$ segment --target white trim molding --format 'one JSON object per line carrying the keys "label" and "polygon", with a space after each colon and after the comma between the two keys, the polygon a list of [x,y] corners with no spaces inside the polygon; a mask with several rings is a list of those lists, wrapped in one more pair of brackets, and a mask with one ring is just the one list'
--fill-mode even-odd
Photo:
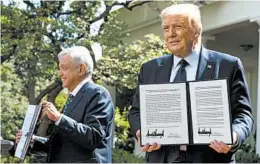
{"label": "white trim molding", "polygon": [[[258,32],[259,37],[258,46],[258,72],[257,89],[257,100],[258,100],[260,99],[260,16],[250,19],[250,22],[255,22],[259,25]],[[258,120],[255,120],[256,130],[256,154],[260,155],[260,102],[258,101],[257,102],[256,101],[257,105],[257,107],[256,105],[257,109],[256,108],[257,112],[256,119]]]}
{"label": "white trim molding", "polygon": [[251,17],[250,22],[256,22],[260,27],[260,16],[252,18]]}

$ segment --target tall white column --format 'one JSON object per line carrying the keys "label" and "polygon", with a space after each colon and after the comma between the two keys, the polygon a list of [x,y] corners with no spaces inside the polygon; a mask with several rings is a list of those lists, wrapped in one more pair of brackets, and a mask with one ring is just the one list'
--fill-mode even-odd
{"label": "tall white column", "polygon": [[256,138],[256,153],[260,155],[260,18],[257,22],[259,26],[258,32],[259,37],[258,44],[258,75],[257,92],[257,111],[256,130],[257,131]]}
{"label": "tall white column", "polygon": [[258,73],[257,84],[257,99],[256,103],[257,103],[256,107],[257,107],[256,111],[257,111],[255,123],[256,127],[256,154],[259,154],[260,156],[260,17],[258,17],[249,21],[254,22],[256,22],[259,26],[258,32],[259,37],[258,42],[258,71],[257,75]]}

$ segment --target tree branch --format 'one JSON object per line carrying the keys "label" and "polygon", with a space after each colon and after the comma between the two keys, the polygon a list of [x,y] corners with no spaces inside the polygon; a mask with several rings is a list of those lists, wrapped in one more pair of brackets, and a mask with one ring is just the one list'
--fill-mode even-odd
{"label": "tree branch", "polygon": [[40,1],[40,4],[42,8],[45,8],[45,2],[44,1]]}
{"label": "tree branch", "polygon": [[72,14],[77,13],[80,11],[78,10],[74,10],[72,11],[60,12],[57,14],[57,18],[58,17],[62,15],[68,15]]}
{"label": "tree branch", "polygon": [[106,10],[97,17],[91,21],[90,20],[90,24],[95,22],[101,19],[108,17],[109,13],[111,10],[113,6],[115,6],[120,5],[125,7],[126,9],[131,10],[136,7],[139,6],[140,6],[146,3],[152,2],[154,1],[142,1],[139,3],[138,3],[131,5],[131,2],[133,1],[127,1],[122,3],[117,1],[115,1],[112,5],[108,6],[106,4]]}
{"label": "tree branch", "polygon": [[11,50],[10,50],[8,55],[1,55],[1,59],[0,64],[1,64],[10,59],[11,59],[12,55],[13,57],[18,47],[18,45],[12,45],[11,49],[12,48]]}
{"label": "tree branch", "polygon": [[55,17],[55,14],[58,19],[59,15],[58,14],[59,12],[62,8],[63,4],[64,6],[65,1],[60,1],[56,2],[57,1],[52,1],[53,4],[50,5],[55,5],[56,6],[56,4],[54,3],[58,3],[58,6],[57,7],[53,8],[52,9],[51,13],[49,14]]}
{"label": "tree branch", "polygon": [[37,104],[35,97],[35,86],[36,82],[32,80],[29,80],[27,85],[28,89],[27,88],[28,94],[27,96],[30,104],[35,105]]}
{"label": "tree branch", "polygon": [[[60,42],[59,44],[60,40],[56,40],[50,31],[48,34],[47,30],[44,35],[48,37],[50,38],[48,39],[50,39],[53,46],[53,53],[59,53],[61,50],[61,46]],[[58,65],[58,59],[57,55],[52,56],[54,57],[54,59],[57,63]],[[64,42],[67,40],[64,38],[62,38],[63,42]]]}
{"label": "tree branch", "polygon": [[[85,5],[82,5],[82,7],[85,6],[85,8],[79,8],[76,10],[72,10],[63,12],[59,12],[57,13],[57,17],[62,16],[60,15],[65,15],[76,14],[77,13],[79,17],[80,15],[81,17],[82,13],[81,11],[87,8],[86,7]],[[83,1],[82,3],[84,3]]]}
{"label": "tree branch", "polygon": [[132,9],[138,6],[141,6],[146,3],[152,2],[154,1],[140,1],[142,2],[131,5],[130,2],[126,7],[124,4],[124,7],[131,11],[132,11]]}
{"label": "tree branch", "polygon": [[54,37],[51,32],[46,32],[44,35],[47,36],[51,41],[53,45],[54,43],[55,45],[56,41]]}
{"label": "tree branch", "polygon": [[60,85],[59,85],[48,94],[47,101],[54,103],[56,98],[60,92],[61,92],[63,88],[60,82]]}
{"label": "tree branch", "polygon": [[51,84],[42,91],[40,93],[36,98],[36,102],[39,103],[44,96],[49,93],[54,89],[61,85],[61,81],[60,80],[56,80],[55,82]]}
{"label": "tree branch", "polygon": [[32,8],[30,9],[35,9],[35,7],[33,3],[27,0],[23,0],[23,2],[29,6],[30,7]]}
{"label": "tree branch", "polygon": [[61,10],[63,5],[64,5],[65,1],[59,1],[59,4],[57,8],[57,11]]}
{"label": "tree branch", "polygon": [[89,51],[93,61],[94,65],[94,69],[97,67],[96,58],[94,53],[91,47],[92,46],[88,47]]}
{"label": "tree branch", "polygon": [[131,5],[131,2],[133,1],[128,1],[121,3],[117,1],[115,2],[110,6],[107,6],[106,4],[106,10],[101,14],[97,17],[91,21],[90,20],[90,24],[95,22],[101,19],[104,19],[104,21],[100,26],[100,28],[98,34],[101,32],[104,27],[104,22],[105,24],[108,20],[109,13],[113,6],[115,6],[120,5],[125,7],[123,8],[125,8],[132,11],[132,9],[138,6],[140,6],[146,3],[152,2],[154,1],[142,1],[139,3],[138,3]]}
{"label": "tree branch", "polygon": [[106,5],[106,8],[104,12],[100,14],[100,15],[89,22],[89,24],[91,24],[102,19],[106,17],[108,17],[109,13],[113,6],[119,5],[123,5],[125,3],[120,3],[116,1],[111,5],[110,6]]}

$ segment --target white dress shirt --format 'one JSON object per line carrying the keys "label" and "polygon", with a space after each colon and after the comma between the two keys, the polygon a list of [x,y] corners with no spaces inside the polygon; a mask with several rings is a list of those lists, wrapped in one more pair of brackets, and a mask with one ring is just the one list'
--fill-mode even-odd
{"label": "white dress shirt", "polygon": [[[185,67],[186,73],[187,82],[188,81],[192,81],[196,79],[197,67],[198,69],[199,55],[200,49],[196,50],[193,50],[191,54],[184,58],[189,64]],[[176,75],[181,65],[178,65],[180,61],[182,58],[175,56],[173,58],[173,63],[171,72],[170,81],[171,82],[173,82]]]}
{"label": "white dress shirt", "polygon": [[82,87],[85,83],[86,83],[91,79],[88,77],[86,78],[82,81],[74,88],[72,92],[68,93],[71,94],[75,97],[78,92]]}
{"label": "white dress shirt", "polygon": [[[192,81],[196,79],[196,75],[198,66],[200,49],[196,49],[194,50],[193,50],[191,54],[190,54],[184,58],[189,64],[185,67],[186,73],[186,80],[188,81]],[[174,55],[173,59],[172,72],[171,70],[170,82],[173,82],[176,75],[181,65],[179,63],[183,58],[178,57]],[[185,145],[180,145],[180,150],[185,151],[187,151],[187,146]]]}

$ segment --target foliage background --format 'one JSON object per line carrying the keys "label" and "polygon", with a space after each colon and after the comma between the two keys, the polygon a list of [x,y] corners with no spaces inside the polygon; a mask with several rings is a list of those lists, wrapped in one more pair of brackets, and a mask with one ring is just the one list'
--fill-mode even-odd
{"label": "foliage background", "polygon": [[[133,135],[129,133],[129,125],[127,119],[128,111],[131,105],[131,100],[135,90],[137,77],[141,64],[153,58],[168,53],[159,37],[152,34],[146,36],[146,41],[136,40],[129,44],[123,43],[122,38],[128,37],[127,30],[125,23],[116,19],[120,11],[110,12],[113,6],[121,6],[129,10],[149,2],[151,1],[142,1],[131,3],[131,1],[123,2],[98,0],[100,1],[71,1],[70,5],[62,1],[24,1],[25,8],[19,7],[18,1],[10,1],[6,3],[1,2],[1,66],[0,70],[1,80],[1,136],[5,139],[14,140],[14,135],[17,129],[21,128],[23,120],[28,104],[37,104],[43,99],[54,102],[56,107],[61,110],[67,98],[66,91],[62,90],[61,83],[57,75],[58,64],[57,55],[63,48],[69,47],[75,45],[82,45],[87,47],[91,52],[95,65],[95,71],[93,77],[94,81],[102,85],[104,84],[116,87],[116,95],[115,126],[115,147],[113,151],[113,161],[120,163],[141,163],[145,160],[141,157],[137,157],[132,154],[134,146],[133,141]],[[244,144],[238,152],[237,159],[240,162],[259,162],[259,158],[254,154],[255,148]],[[103,55],[101,59],[97,61],[92,48],[92,43],[100,43],[103,51]],[[44,156],[28,156],[24,162],[43,162]],[[1,157],[1,162],[6,163],[18,162],[18,160],[11,157]],[[95,22],[102,22],[94,28],[92,27]],[[102,12],[99,8],[103,8]]]}
{"label": "foliage background", "polygon": [[[120,40],[128,34],[121,31],[126,31],[127,27],[124,23],[115,19],[119,11],[110,12],[113,6],[122,6],[130,10],[136,7],[149,2],[150,1],[137,2],[131,3],[131,1],[124,2],[110,1],[101,1],[73,1],[70,3],[63,1],[23,1],[25,7],[21,7],[18,1],[9,1],[9,3],[5,3],[1,1],[1,92],[1,136],[5,139],[14,140],[16,130],[21,128],[23,120],[28,104],[38,104],[43,99],[53,102],[58,109],[61,110],[67,98],[66,92],[62,90],[61,83],[57,75],[58,62],[57,58],[57,54],[64,48],[76,45],[82,45],[88,48],[91,52],[96,67],[93,79],[96,83],[112,85],[117,87],[117,92],[121,93],[125,90],[134,88],[136,77],[140,64],[154,55],[149,52],[150,57],[142,57],[142,62],[138,59],[142,50],[139,46],[144,43],[138,42],[132,45],[126,45]],[[128,140],[128,130],[129,126],[126,120],[127,107],[121,103],[121,107],[116,110],[116,118],[117,126],[115,130],[116,135],[115,139],[118,146],[125,150],[124,142]],[[103,59],[96,63],[95,56],[91,45],[96,42],[101,44],[103,51]],[[11,157],[5,158],[0,157],[2,162],[18,162]],[[31,161],[37,162],[37,159],[32,156]],[[92,27],[97,21],[100,24],[93,28]],[[118,79],[119,73],[123,77]],[[122,156],[127,153],[122,151]],[[38,158],[38,162],[43,160]],[[39,127],[44,129],[47,127]],[[128,59],[125,62],[124,58]],[[29,157],[26,160],[28,163]],[[136,47],[138,51],[135,51]]]}

